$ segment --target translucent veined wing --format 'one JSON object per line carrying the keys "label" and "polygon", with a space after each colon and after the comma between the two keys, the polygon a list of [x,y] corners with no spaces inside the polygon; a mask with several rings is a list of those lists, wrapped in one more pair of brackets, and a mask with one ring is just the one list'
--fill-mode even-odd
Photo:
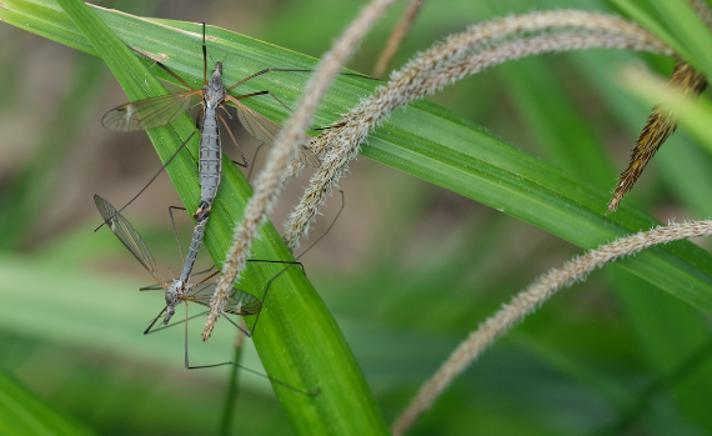
{"label": "translucent veined wing", "polygon": [[[247,293],[234,289],[233,292],[229,297],[225,307],[225,312],[237,315],[249,315],[256,314],[261,309],[261,303],[259,299]],[[206,306],[210,306],[210,300],[216,287],[216,283],[206,283],[197,286],[188,296],[186,299],[193,301]]]}
{"label": "translucent veined wing", "polygon": [[183,112],[192,109],[201,103],[203,90],[191,90],[193,91],[182,92],[160,96],[123,104],[105,113],[101,121],[103,126],[113,131],[133,131],[149,129],[166,125],[172,121]]}
{"label": "translucent veined wing", "polygon": [[[228,98],[228,101],[232,103],[237,111],[238,118],[243,126],[252,137],[268,145],[273,145],[276,137],[281,127],[279,124],[275,123],[263,116],[252,110],[234,98]],[[303,163],[313,167],[318,167],[320,164],[319,160],[315,154],[302,145],[298,158]]]}
{"label": "translucent veined wing", "polygon": [[155,262],[151,254],[142,238],[128,220],[121,215],[110,203],[95,193],[94,200],[97,208],[107,225],[123,244],[141,264],[156,280],[160,282],[156,274],[156,269]]}

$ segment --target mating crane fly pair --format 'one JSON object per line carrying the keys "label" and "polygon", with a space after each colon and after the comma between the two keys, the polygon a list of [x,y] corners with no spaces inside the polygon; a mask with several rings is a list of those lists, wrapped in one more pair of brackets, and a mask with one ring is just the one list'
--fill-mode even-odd
{"label": "mating crane fly pair", "polygon": [[[217,61],[209,82],[207,78],[207,51],[204,23],[202,49],[203,55],[204,85],[202,89],[191,89],[187,82],[161,63],[156,63],[189,90],[127,103],[108,111],[102,119],[102,124],[111,130],[122,131],[144,130],[167,125],[182,113],[197,107],[202,107],[201,125],[200,156],[198,168],[201,191],[201,199],[194,216],[197,221],[181,274],[178,278],[169,283],[164,283],[166,301],[164,325],[168,324],[177,304],[188,296],[203,304],[210,300],[209,288],[203,288],[201,292],[191,293],[188,287],[192,270],[203,242],[208,218],[220,184],[222,154],[219,121],[222,122],[233,141],[237,145],[227,123],[217,110],[221,110],[230,115],[225,105],[229,103],[236,108],[239,119],[248,132],[263,143],[272,144],[280,126],[245,106],[239,100],[260,95],[272,95],[266,90],[241,95],[231,96],[230,91],[251,79],[272,71],[309,71],[297,69],[264,69],[243,79],[228,87],[223,84],[222,63]],[[121,241],[155,278],[155,271],[151,267],[151,258],[137,234],[123,217],[116,215],[128,205],[117,210],[106,201],[97,196],[95,202],[106,223],[110,224]],[[183,142],[176,152],[180,151],[190,139],[192,135]],[[243,166],[247,165],[243,155]],[[282,102],[273,96],[277,102]]]}

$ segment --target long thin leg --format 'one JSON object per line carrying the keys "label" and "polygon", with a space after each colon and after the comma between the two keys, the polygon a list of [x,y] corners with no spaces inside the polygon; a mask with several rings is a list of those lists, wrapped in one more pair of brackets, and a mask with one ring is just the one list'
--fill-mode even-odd
{"label": "long thin leg", "polygon": [[[121,212],[134,202],[159,176],[164,170],[175,158],[178,154],[186,145],[193,136],[194,136],[195,132],[193,132],[178,148],[160,168],[139,191],[125,204],[117,210],[117,214]],[[97,231],[107,223],[105,221],[94,229],[95,233]]]}
{"label": "long thin leg", "polygon": [[[183,319],[178,321],[175,321],[167,325],[161,325],[158,327],[150,330],[150,334],[157,332],[180,325],[187,321]],[[243,333],[250,338],[250,332],[230,318],[230,317],[225,314],[222,314],[226,319]],[[209,313],[210,310],[206,310],[196,314],[188,317],[188,321],[197,318],[201,317]]]}
{"label": "long thin leg", "polygon": [[[259,91],[235,96],[229,95],[225,96],[226,100],[242,100],[248,98],[257,96],[266,95],[270,97],[274,100],[288,112],[291,112],[292,110],[284,101],[279,98],[274,94],[267,90],[262,90],[264,91]],[[342,127],[346,123],[344,122],[324,127],[313,127],[310,129],[319,131],[326,130],[332,128]]]}
{"label": "long thin leg", "polygon": [[[253,323],[248,336],[252,336],[256,330],[257,325],[261,315],[264,309],[267,296],[273,282],[283,273],[289,268],[294,265],[292,264],[284,268],[269,280],[265,285],[261,299],[262,305],[261,309],[257,312],[254,323]],[[303,272],[304,272],[304,268],[302,264],[296,261],[295,264],[299,264]]]}
{"label": "long thin leg", "polygon": [[219,107],[227,117],[230,120],[234,119],[233,118],[232,114],[230,112],[226,107],[226,105],[220,105]]}
{"label": "long thin leg", "polygon": [[257,147],[254,154],[253,153],[252,164],[248,172],[247,179],[250,183],[253,172],[258,154],[265,144],[266,143],[262,142]]}
{"label": "long thin leg", "polygon": [[221,315],[229,322],[248,337],[251,337],[251,332],[247,330],[237,323],[224,313]]}
{"label": "long thin leg", "polygon": [[228,361],[214,364],[202,365],[191,365],[189,358],[188,322],[188,309],[186,303],[184,333],[184,367],[189,370],[198,369],[212,368],[229,365],[233,365],[246,371],[265,378],[269,380],[273,383],[278,384],[293,391],[312,397],[318,395],[320,391],[320,388],[313,391],[308,391],[298,388],[280,380],[263,373],[244,366],[232,361]]}
{"label": "long thin leg", "polygon": [[[305,272],[303,264],[301,262],[280,260],[273,260],[251,259],[247,259],[247,262],[256,262],[271,263],[275,263],[293,265],[299,265],[302,272]],[[216,269],[213,273],[203,278],[200,282],[196,283],[196,286],[204,283],[212,279],[218,275],[221,271]],[[207,272],[212,269],[216,267],[214,266],[204,271]]]}
{"label": "long thin leg", "polygon": [[184,259],[183,247],[178,234],[177,228],[173,211],[176,210],[186,211],[187,210],[183,207],[170,205],[168,208],[172,229],[174,233],[176,240],[177,245],[179,252],[180,259]]}
{"label": "long thin leg", "polygon": [[226,86],[226,91],[229,92],[248,81],[271,72],[311,72],[314,70],[308,69],[298,69],[276,68],[266,68],[254,73],[249,75],[227,87]]}
{"label": "long thin leg", "polygon": [[[173,322],[167,325],[162,325],[156,328],[151,330],[149,333],[153,333],[161,331],[166,329],[171,328],[184,323],[186,321],[182,319],[181,320]],[[194,315],[193,315],[188,318],[188,320],[191,320],[205,315],[209,313],[209,309],[202,312]]]}
{"label": "long thin leg", "polygon": [[296,265],[298,265],[302,271],[303,272],[305,272],[304,267],[302,263],[298,261],[275,260],[259,259],[248,259],[245,261],[249,262],[277,264]]}
{"label": "long thin leg", "polygon": [[225,98],[230,99],[240,100],[245,99],[256,96],[267,95],[274,99],[277,103],[283,107],[286,111],[291,112],[292,110],[287,104],[277,97],[274,94],[267,90],[262,90],[264,91],[259,91],[246,94],[242,94],[237,96],[229,96]]}
{"label": "long thin leg", "polygon": [[190,90],[194,89],[188,82],[168,67],[159,61],[155,61],[155,64],[184,86],[186,88]]}
{"label": "long thin leg", "polygon": [[[284,268],[269,280],[265,286],[261,300],[263,305],[261,310],[256,315],[255,321],[252,326],[250,333],[253,335],[261,314],[264,308],[269,289],[274,281],[290,267],[294,265],[299,265],[303,273],[306,274],[303,264],[297,261],[275,261],[255,259],[248,259],[248,261],[272,263],[281,263],[290,264]],[[303,256],[310,250],[328,234],[334,226],[343,211],[345,207],[345,196],[343,190],[340,190],[341,200],[341,207],[328,227],[323,233],[300,254],[295,259],[299,259]]]}
{"label": "long thin leg", "polygon": [[152,285],[146,286],[139,288],[139,291],[147,291],[162,290],[163,288],[160,283],[157,283]]}
{"label": "long thin leg", "polygon": [[341,198],[341,205],[339,210],[330,224],[326,230],[315,240],[301,253],[295,259],[299,259],[303,256],[317,244],[332,230],[345,207],[345,196],[343,190],[339,190]]}
{"label": "long thin leg", "polygon": [[142,56],[152,60],[154,65],[158,66],[175,79],[187,90],[194,90],[194,88],[189,84],[180,76],[160,61],[153,55],[136,48],[132,48],[132,50]]}
{"label": "long thin leg", "polygon": [[196,282],[196,286],[204,283],[210,280],[220,274],[220,270],[216,269],[213,273],[207,276],[201,280],[197,283]]}
{"label": "long thin leg", "polygon": [[[248,81],[260,76],[273,72],[303,72],[307,73],[315,71],[311,69],[300,69],[278,68],[265,68],[242,79],[234,83],[226,88],[226,91],[231,91],[235,88]],[[346,72],[339,74],[348,76],[359,77],[366,79],[380,81],[380,79],[376,78],[370,76],[357,73],[350,73]]]}
{"label": "long thin leg", "polygon": [[151,333],[152,333],[152,328],[156,323],[159,318],[163,315],[167,308],[167,306],[164,306],[162,310],[153,319],[150,323],[148,327],[144,330],[143,334],[145,335]]}
{"label": "long thin leg", "polygon": [[235,164],[241,167],[246,168],[248,167],[248,163],[241,148],[238,143],[230,127],[226,121],[222,116],[217,116],[222,123],[231,140],[238,150],[239,151],[242,162],[233,161]]}
{"label": "long thin leg", "polygon": [[210,267],[203,270],[201,270],[192,274],[192,277],[196,277],[200,275],[206,274],[216,269],[215,265],[210,266]]}

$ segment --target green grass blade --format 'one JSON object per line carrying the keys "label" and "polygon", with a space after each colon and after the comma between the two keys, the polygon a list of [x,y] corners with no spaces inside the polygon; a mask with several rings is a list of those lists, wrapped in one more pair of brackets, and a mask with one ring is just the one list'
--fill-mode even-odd
{"label": "green grass blade", "polygon": [[[308,390],[320,389],[320,395],[313,397],[276,387],[275,391],[291,417],[294,427],[299,433],[318,434],[352,432],[363,434],[384,434],[385,427],[361,373],[338,328],[313,288],[297,268],[292,268],[276,286],[261,318],[260,328],[254,338],[257,349],[269,374],[275,378]],[[164,92],[157,81],[93,10],[78,0],[62,0],[58,2],[112,72],[131,100],[144,98]],[[251,190],[244,179],[234,168],[226,164],[226,176],[209,226],[206,244],[215,259],[221,259],[230,241],[232,225],[240,215]],[[182,154],[166,169],[188,210],[194,210],[197,205],[197,180],[195,159]],[[161,159],[165,161],[194,128],[187,116],[183,115],[169,128],[153,129],[149,135]],[[275,230],[270,226],[265,226],[260,242],[252,252],[257,257],[267,259],[289,259],[289,254]],[[270,277],[275,271],[261,273]],[[248,280],[244,285],[253,284],[257,281]]]}
{"label": "green grass blade", "polygon": [[[631,232],[651,227],[656,222],[646,215],[625,207],[610,216],[605,214],[609,191],[592,188],[586,180],[574,180],[551,166],[503,142],[490,133],[432,104],[419,103],[397,113],[371,136],[363,151],[364,155],[521,219],[584,248],[591,248]],[[708,311],[712,309],[712,255],[690,243],[682,242],[651,250],[621,262],[620,266],[691,304]],[[186,34],[187,23],[174,28],[176,22],[134,17],[125,14],[97,9],[104,20],[130,45],[145,51],[164,54],[168,66],[197,82],[203,76],[198,33]],[[235,79],[268,66],[310,67],[314,61],[306,56],[221,29],[210,28],[213,57],[228,56],[227,76]],[[0,9],[1,17],[13,24],[34,31],[49,19],[52,38],[62,43],[91,51],[81,37],[41,0],[34,0],[31,7]],[[319,124],[327,124],[356,102],[360,96],[372,89],[374,85],[358,79],[341,77],[327,97],[317,117]],[[296,98],[303,79],[295,76],[273,75],[255,83],[246,92],[267,88],[288,100]],[[266,100],[250,100],[251,105],[274,119],[284,117],[283,110]],[[211,234],[225,240],[229,234],[229,228]],[[212,252],[218,259],[222,253]],[[177,190],[191,189],[179,186]]]}
{"label": "green grass blade", "polygon": [[15,380],[3,371],[0,371],[0,433],[10,435],[51,435],[55,434],[70,435],[88,435],[92,433],[68,418],[61,415],[51,409]]}
{"label": "green grass blade", "polygon": [[[238,367],[231,368],[221,420],[219,433],[222,435],[228,435],[233,433],[235,410],[238,398],[238,386],[239,380]],[[241,343],[236,343],[234,347],[233,360],[235,362],[241,362],[242,352],[242,347]]]}

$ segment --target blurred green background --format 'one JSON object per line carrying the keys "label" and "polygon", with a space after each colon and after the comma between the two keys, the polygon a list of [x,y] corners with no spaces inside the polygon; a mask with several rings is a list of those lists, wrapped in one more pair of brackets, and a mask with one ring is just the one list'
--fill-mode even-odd
{"label": "blurred green background", "polygon": [[[102,113],[125,99],[100,61],[3,24],[0,28],[0,225],[0,378],[19,385],[55,413],[101,434],[211,434],[219,428],[230,370],[226,368],[198,371],[183,370],[182,330],[176,329],[147,337],[141,334],[149,319],[161,308],[162,295],[136,292],[151,280],[108,231],[91,232],[100,221],[90,196],[96,192],[118,205],[131,197],[160,165],[144,133],[119,135],[100,127]],[[362,158],[343,184],[347,208],[331,233],[303,259],[309,276],[336,316],[389,422],[461,339],[499,305],[541,273],[580,251],[529,225]],[[711,434],[708,392],[712,389],[710,318],[630,275],[610,268],[558,296],[490,350],[454,384],[418,424],[412,434]],[[462,81],[434,98],[440,104],[477,122],[504,138],[604,191],[611,191],[650,108],[637,104],[615,81],[622,66],[645,61],[667,75],[672,64],[613,51],[593,51],[523,60]],[[364,2],[315,0],[180,1],[124,1],[98,3],[137,14],[207,22],[319,57]],[[666,222],[669,218],[702,218],[711,216],[712,158],[679,131],[656,157],[627,202]],[[615,10],[607,1],[456,1],[427,3],[394,62],[395,67],[444,36],[491,17],[557,7]],[[169,182],[162,177],[125,213],[145,237],[166,277],[178,270],[180,262],[166,208],[178,200]],[[290,425],[265,380],[242,373],[233,429],[240,434],[284,434]],[[350,66],[368,74],[404,4],[399,4],[371,34]],[[207,364],[231,356],[234,331],[224,324],[217,338],[206,345],[194,341],[191,357]],[[304,179],[291,184],[274,219],[279,224],[299,193]],[[340,205],[334,197],[319,224],[323,230]],[[260,365],[247,340],[245,364],[256,369]],[[185,241],[190,233],[190,219],[181,216],[178,230]],[[255,146],[243,135],[248,157]]]}

